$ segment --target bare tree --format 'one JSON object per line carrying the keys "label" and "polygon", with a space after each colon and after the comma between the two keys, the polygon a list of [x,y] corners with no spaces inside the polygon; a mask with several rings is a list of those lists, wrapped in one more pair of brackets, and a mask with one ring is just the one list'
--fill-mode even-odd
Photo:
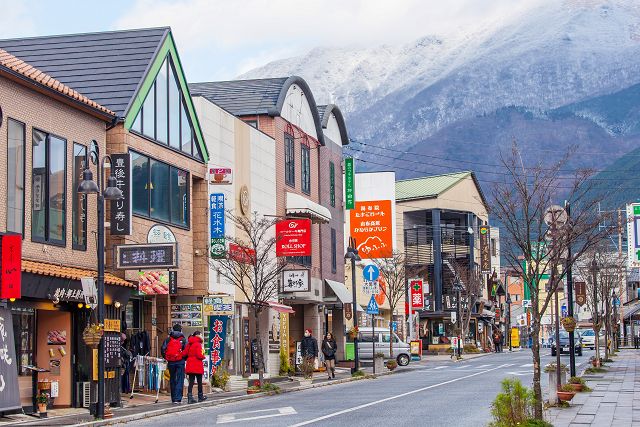
{"label": "bare tree", "polygon": [[[381,291],[385,296],[389,302],[391,317],[389,328],[392,332],[391,323],[393,320],[393,314],[401,301],[405,299],[406,267],[406,259],[403,252],[393,251],[391,258],[377,259],[372,260],[378,267],[385,282],[385,286],[381,286]],[[389,343],[390,357],[393,358],[393,341],[390,337]]]}
{"label": "bare tree", "polygon": [[466,263],[462,263],[454,260],[451,264],[456,275],[460,280],[463,290],[460,295],[466,300],[466,304],[462,304],[460,300],[456,304],[461,304],[460,308],[461,319],[459,319],[461,327],[461,335],[462,339],[466,338],[468,334],[470,321],[478,298],[482,295],[483,287],[482,275],[479,268],[472,268]]}
{"label": "bare tree", "polygon": [[278,280],[287,264],[275,257],[276,238],[273,230],[276,220],[260,215],[256,212],[247,217],[228,211],[225,216],[236,226],[236,236],[227,236],[226,239],[232,244],[236,245],[238,249],[234,252],[228,251],[223,258],[210,260],[222,276],[239,289],[244,296],[250,308],[255,327],[255,337],[257,341],[258,371],[260,383],[264,375],[264,360],[261,339],[260,315],[267,306],[267,302],[277,297],[278,293]]}
{"label": "bare tree", "polygon": [[[548,165],[527,165],[520,147],[514,142],[510,156],[501,156],[501,162],[505,173],[502,180],[494,185],[491,213],[502,223],[504,243],[502,253],[511,267],[520,272],[531,296],[531,326],[533,370],[533,384],[535,399],[535,418],[543,419],[543,403],[540,379],[540,345],[539,338],[542,318],[568,268],[601,240],[603,232],[598,226],[602,218],[597,209],[598,200],[593,196],[589,179],[592,175],[592,171],[584,170],[573,171],[570,175],[563,175],[569,154]],[[571,204],[571,214],[569,218],[564,217],[563,210],[550,214],[548,208],[564,200]],[[549,292],[542,298],[540,285],[545,274],[550,274]],[[569,247],[572,251],[570,255],[566,252]]]}

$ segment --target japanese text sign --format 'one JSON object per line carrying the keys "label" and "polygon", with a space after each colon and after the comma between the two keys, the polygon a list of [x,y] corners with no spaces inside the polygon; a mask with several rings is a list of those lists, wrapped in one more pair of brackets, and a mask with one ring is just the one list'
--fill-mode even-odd
{"label": "japanese text sign", "polygon": [[627,247],[628,252],[627,256],[628,260],[628,267],[633,268],[640,267],[640,203],[634,203],[632,204],[628,204],[626,208],[627,214],[627,233],[628,243]]}
{"label": "japanese text sign", "polygon": [[11,298],[21,298],[21,252],[22,236],[19,234],[5,234],[0,236],[0,298],[6,299]]}
{"label": "japanese text sign", "polygon": [[356,241],[359,256],[363,259],[388,258],[392,257],[393,244],[392,215],[392,205],[391,200],[382,200],[378,201],[356,201],[354,209],[350,211],[350,234]]}
{"label": "japanese text sign", "polygon": [[491,256],[489,244],[490,244],[490,230],[489,226],[481,226],[479,229],[480,238],[479,236],[480,252],[480,262],[481,272],[485,274],[491,273]]}
{"label": "japanese text sign", "polygon": [[354,209],[355,205],[355,179],[354,158],[346,158],[345,161],[345,209],[350,210]]}
{"label": "japanese text sign", "polygon": [[122,192],[124,198],[117,200],[112,200],[110,212],[111,235],[131,235],[132,203],[131,190],[132,192],[131,177],[130,156],[127,152],[126,154],[111,154],[112,166],[112,173],[116,179],[116,185]]}
{"label": "japanese text sign", "polygon": [[410,301],[412,309],[420,309],[424,308],[423,280],[419,279],[415,279],[410,281],[410,295],[411,299]]}
{"label": "japanese text sign", "polygon": [[217,295],[213,296],[209,296],[203,297],[203,313],[205,316],[218,315],[233,315],[234,307],[234,297],[229,295]]}
{"label": "japanese text sign", "polygon": [[226,336],[228,316],[209,316],[209,351],[211,362],[210,367],[211,373],[215,373],[224,358],[224,355]]}
{"label": "japanese text sign", "polygon": [[575,301],[579,306],[583,306],[586,302],[586,283],[584,282],[574,282]]}
{"label": "japanese text sign", "polygon": [[175,268],[178,266],[177,247],[177,243],[167,243],[163,244],[135,244],[115,245],[116,257],[116,269],[130,269],[137,270],[142,269],[165,268]]}
{"label": "japanese text sign", "polygon": [[232,243],[229,243],[229,250],[228,254],[229,258],[234,260],[240,263],[248,264],[252,264],[256,259],[256,255],[255,250]]}
{"label": "japanese text sign", "polygon": [[310,291],[309,272],[308,270],[284,270],[283,273],[282,292],[306,292]]}
{"label": "japanese text sign", "polygon": [[4,412],[10,410],[17,409],[21,409],[20,395],[19,390],[17,373],[15,345],[13,329],[13,324],[11,311],[5,308],[0,308],[0,411]]}
{"label": "japanese text sign", "polygon": [[210,179],[210,183],[215,185],[228,184],[232,183],[232,168],[210,168],[209,171]]}
{"label": "japanese text sign", "polygon": [[211,258],[223,258],[225,255],[225,198],[223,193],[215,193],[210,195],[210,233],[211,245],[210,252]]}
{"label": "japanese text sign", "polygon": [[295,256],[311,256],[311,220],[307,219],[286,219],[276,222],[276,256],[280,257]]}

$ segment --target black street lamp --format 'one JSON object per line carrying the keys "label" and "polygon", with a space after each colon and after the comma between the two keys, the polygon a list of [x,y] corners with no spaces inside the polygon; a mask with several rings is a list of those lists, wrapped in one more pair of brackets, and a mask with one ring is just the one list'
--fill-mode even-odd
{"label": "black street lamp", "polygon": [[510,307],[512,302],[510,296],[508,292],[508,280],[507,283],[507,287],[506,300],[505,302],[507,306],[507,326],[506,330],[508,343],[509,343],[509,349],[510,353],[512,351],[511,332],[510,320],[511,316],[511,309]]}
{"label": "black street lamp", "polygon": [[454,283],[453,289],[456,293],[456,318],[458,325],[457,330],[458,328],[459,334],[458,332],[457,353],[458,357],[462,356],[461,355],[461,334],[462,330],[461,307],[461,292],[463,288],[461,281],[458,275],[456,275]]}
{"label": "black street lamp", "polygon": [[[117,200],[123,198],[123,193],[116,185],[116,179],[114,175],[110,173],[107,182],[106,189],[102,179],[105,167],[105,160],[108,160],[110,166],[112,162],[110,156],[106,155],[100,160],[100,154],[97,142],[92,140],[90,155],[93,163],[97,165],[100,162],[98,169],[98,184],[93,179],[93,174],[89,168],[85,169],[83,173],[83,179],[80,183],[77,190],[81,194],[97,194],[97,209],[98,219],[97,242],[97,260],[98,268],[97,287],[98,307],[97,317],[98,323],[103,325],[105,314],[104,296],[105,292],[104,281],[105,268],[104,263],[104,251],[105,243],[104,228],[105,224],[104,213],[104,200]],[[98,388],[95,418],[100,419],[104,418],[105,397],[104,380],[105,361],[104,360],[104,339],[101,339],[98,352]]]}
{"label": "black street lamp", "polygon": [[[357,329],[358,325],[357,299],[356,286],[356,273],[355,269],[356,261],[361,261],[361,257],[358,255],[358,251],[356,247],[356,243],[354,238],[350,237],[349,242],[345,256],[345,260],[349,258],[351,262],[352,284],[352,311],[354,328]],[[354,368],[350,371],[353,373],[360,369],[359,368],[358,333],[356,334],[354,340]]]}

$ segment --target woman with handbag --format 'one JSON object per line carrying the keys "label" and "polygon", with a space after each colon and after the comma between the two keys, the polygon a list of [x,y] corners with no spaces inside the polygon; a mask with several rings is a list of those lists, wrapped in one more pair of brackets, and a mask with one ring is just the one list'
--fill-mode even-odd
{"label": "woman with handbag", "polygon": [[328,375],[328,379],[335,378],[335,356],[337,348],[336,342],[331,332],[328,332],[325,336],[322,342],[321,349],[324,356],[326,370]]}

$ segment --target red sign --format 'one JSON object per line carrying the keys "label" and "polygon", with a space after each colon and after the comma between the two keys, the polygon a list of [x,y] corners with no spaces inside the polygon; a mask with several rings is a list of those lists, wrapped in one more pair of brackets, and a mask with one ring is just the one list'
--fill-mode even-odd
{"label": "red sign", "polygon": [[246,264],[252,264],[256,258],[255,250],[232,243],[230,243],[228,250],[228,257],[238,262]]}
{"label": "red sign", "polygon": [[5,234],[0,237],[0,299],[21,298],[21,250],[22,236],[18,234]]}
{"label": "red sign", "polygon": [[311,256],[311,220],[307,219],[286,219],[276,222],[276,256],[280,257],[295,256]]}
{"label": "red sign", "polygon": [[410,281],[410,291],[411,301],[410,301],[412,309],[420,309],[424,308],[424,303],[423,282],[421,279],[415,279]]}

